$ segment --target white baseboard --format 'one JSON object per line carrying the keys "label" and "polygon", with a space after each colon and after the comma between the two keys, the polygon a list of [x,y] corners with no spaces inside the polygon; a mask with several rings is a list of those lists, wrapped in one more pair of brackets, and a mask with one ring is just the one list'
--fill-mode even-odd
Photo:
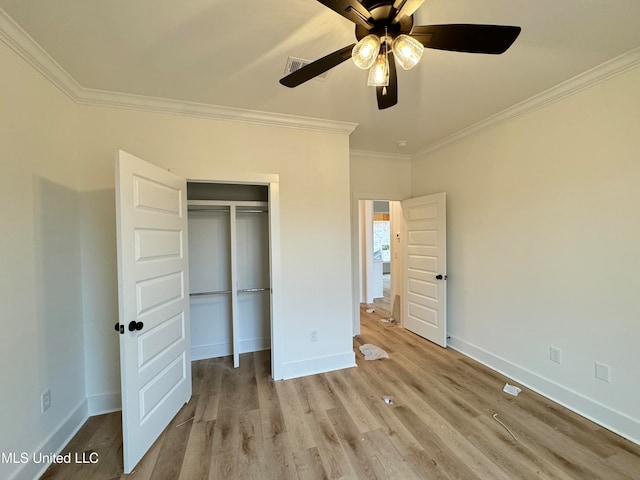
{"label": "white baseboard", "polygon": [[355,359],[355,354],[352,350],[345,353],[336,355],[313,358],[295,362],[286,363],[282,364],[283,380],[327,372],[356,366]]}
{"label": "white baseboard", "polygon": [[[45,455],[53,453],[60,453],[73,437],[85,423],[89,417],[87,401],[83,400],[77,408],[68,415],[66,419],[62,421],[60,425],[39,447],[34,450],[34,453],[41,453]],[[50,464],[34,463],[32,455],[28,462],[22,465],[14,474],[10,476],[10,480],[31,480],[39,478],[42,476]]]}
{"label": "white baseboard", "polygon": [[[222,343],[220,344],[216,344],[197,346],[191,347],[191,357],[192,361],[228,356],[233,354],[232,343]],[[238,342],[238,346],[240,354],[251,352],[266,350],[271,348],[271,341],[270,337],[264,337],[255,339],[241,340]]]}
{"label": "white baseboard", "polygon": [[92,416],[110,413],[121,410],[121,392],[116,392],[114,393],[96,395],[87,397],[89,416]]}
{"label": "white baseboard", "polygon": [[640,422],[626,415],[601,404],[579,393],[566,388],[531,371],[493,354],[483,349],[458,338],[451,336],[448,345],[452,348],[469,357],[508,377],[532,390],[615,433],[635,443],[640,445]]}

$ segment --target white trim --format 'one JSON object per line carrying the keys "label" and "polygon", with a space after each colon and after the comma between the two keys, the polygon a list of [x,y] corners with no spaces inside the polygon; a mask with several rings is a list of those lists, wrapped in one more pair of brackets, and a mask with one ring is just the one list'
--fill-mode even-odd
{"label": "white trim", "polygon": [[77,102],[80,93],[82,88],[69,73],[65,70],[24,30],[0,7],[0,39],[6,44],[28,63],[71,99]]}
{"label": "white trim", "polygon": [[177,115],[199,117],[236,122],[350,135],[357,126],[356,123],[328,120],[308,117],[213,105],[154,97],[107,91],[83,87],[23,29],[0,7],[0,39],[52,83],[76,103],[83,105],[119,108]]}
{"label": "white trim", "polygon": [[283,374],[283,379],[288,379],[323,373],[348,368],[356,367],[355,358],[355,353],[352,351],[341,354],[314,358],[293,362],[284,363],[282,366]]}
{"label": "white trim", "polygon": [[387,160],[410,161],[412,157],[410,155],[402,154],[395,154],[378,152],[362,150],[350,149],[350,157],[354,156],[356,157],[371,158]]}
{"label": "white trim", "polygon": [[567,97],[626,72],[640,65],[640,46],[575,76],[568,80],[548,89],[504,110],[438,141],[412,155],[412,159],[430,153],[467,137],[509,121]]}
{"label": "white trim", "polygon": [[508,377],[547,398],[600,425],[635,443],[640,445],[640,421],[610,408],[524,368],[461,339],[451,336],[448,346],[471,358]]}
{"label": "white trim", "polygon": [[185,101],[92,89],[81,87],[76,102],[83,105],[118,108],[176,115],[197,117],[249,124],[290,128],[340,134],[349,135],[358,127],[356,123],[336,121],[303,116],[268,112]]}
{"label": "white trim", "polygon": [[88,412],[89,416],[92,416],[121,411],[122,407],[122,401],[121,392],[96,395],[87,397],[88,407]]}
{"label": "white trim", "polygon": [[[32,451],[35,453],[40,453],[47,455],[53,452],[59,454],[85,423],[89,419],[87,404],[87,400],[83,399],[80,403],[61,423],[48,438],[37,448]],[[30,480],[41,477],[50,465],[49,463],[34,463],[32,454],[30,457],[30,461],[20,466],[9,478],[9,480]]]}
{"label": "white trim", "polygon": [[[192,361],[229,356],[233,355],[233,344],[226,341],[225,343],[202,345],[191,347],[192,357]],[[243,340],[238,340],[238,353],[240,354],[268,350],[271,348],[271,340],[268,336],[267,337],[259,338]]]}

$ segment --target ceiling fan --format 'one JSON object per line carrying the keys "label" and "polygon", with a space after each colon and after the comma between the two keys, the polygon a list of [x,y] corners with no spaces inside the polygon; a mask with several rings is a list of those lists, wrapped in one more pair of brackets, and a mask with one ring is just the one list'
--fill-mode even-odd
{"label": "ceiling fan", "polygon": [[424,47],[445,50],[472,53],[500,54],[506,51],[519,35],[521,28],[516,26],[472,24],[456,24],[413,26],[413,14],[426,0],[317,0],[322,4],[356,24],[355,35],[358,41],[304,66],[279,80],[282,85],[292,88],[298,86],[340,64],[351,57],[357,66],[369,70],[368,85],[376,87],[378,109],[385,109],[397,105],[398,95],[396,60],[403,69],[409,69],[419,63]]}

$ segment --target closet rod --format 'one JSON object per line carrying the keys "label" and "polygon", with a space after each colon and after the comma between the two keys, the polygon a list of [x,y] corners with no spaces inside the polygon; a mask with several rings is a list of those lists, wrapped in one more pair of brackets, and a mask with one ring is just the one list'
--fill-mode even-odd
{"label": "closet rod", "polygon": [[230,290],[222,290],[220,291],[214,291],[204,292],[190,293],[189,295],[190,297],[207,296],[218,295],[225,294],[229,294],[233,292]]}
{"label": "closet rod", "polygon": [[[222,207],[214,208],[188,208],[188,212],[221,212],[228,213],[230,212],[229,208]],[[237,209],[235,213],[268,213],[269,209]]]}
{"label": "closet rod", "polygon": [[262,288],[255,288],[239,289],[238,292],[241,293],[261,292],[265,291],[269,291],[271,290],[270,287],[266,287]]}

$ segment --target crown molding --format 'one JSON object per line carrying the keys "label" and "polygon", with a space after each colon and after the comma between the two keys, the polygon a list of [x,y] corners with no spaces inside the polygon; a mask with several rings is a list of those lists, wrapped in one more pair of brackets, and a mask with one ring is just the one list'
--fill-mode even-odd
{"label": "crown molding", "polygon": [[350,135],[358,125],[355,123],[345,122],[301,116],[222,106],[193,102],[92,89],[82,88],[76,100],[78,104],[93,106],[119,108],[176,115],[197,117],[267,126],[283,127],[331,133]]}
{"label": "crown molding", "polygon": [[446,146],[478,133],[532,112],[545,106],[554,103],[636,68],[640,65],[640,46],[586,71],[568,80],[546,90],[502,111],[438,141],[412,155],[412,159],[429,154]]}
{"label": "crown molding", "polygon": [[206,104],[93,89],[83,87],[0,7],[0,39],[28,63],[77,104],[94,106],[118,108],[176,115],[197,117],[267,126],[290,128],[338,134],[350,135],[357,126],[356,123],[345,122],[315,118]]}
{"label": "crown molding", "polygon": [[3,42],[71,99],[77,101],[80,92],[82,87],[25,31],[0,7],[0,38]]}
{"label": "crown molding", "polygon": [[350,149],[350,156],[356,156],[370,158],[382,159],[387,160],[405,161],[409,161],[413,158],[409,155],[403,154],[395,154],[378,152],[354,149]]}

